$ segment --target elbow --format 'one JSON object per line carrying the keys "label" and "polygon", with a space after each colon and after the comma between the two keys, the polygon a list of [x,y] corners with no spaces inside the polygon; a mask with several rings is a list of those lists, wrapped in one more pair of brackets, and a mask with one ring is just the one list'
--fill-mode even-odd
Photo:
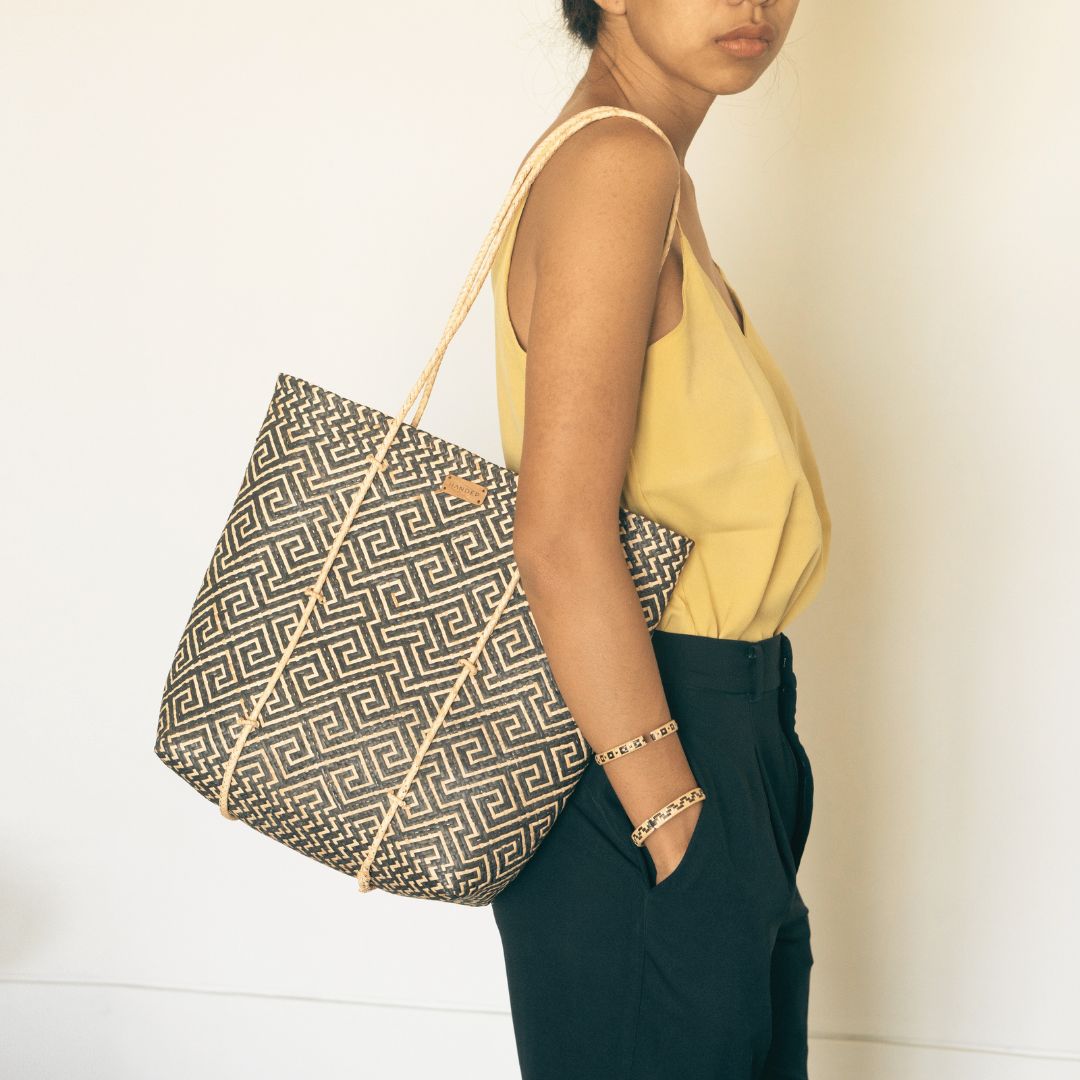
{"label": "elbow", "polygon": [[564,577],[565,555],[554,538],[542,540],[532,535],[527,540],[518,538],[515,532],[514,559],[525,591],[531,595],[540,584],[547,582],[557,582]]}
{"label": "elbow", "polygon": [[540,573],[543,567],[552,565],[560,554],[559,534],[549,530],[542,531],[525,529],[515,522],[513,541],[513,553],[515,561],[523,579],[531,578]]}
{"label": "elbow", "polygon": [[564,584],[578,573],[595,570],[600,560],[614,556],[622,558],[618,522],[609,528],[583,526],[580,522],[562,519],[537,526],[523,526],[519,521],[514,524],[513,554],[523,581],[537,588],[547,582]]}

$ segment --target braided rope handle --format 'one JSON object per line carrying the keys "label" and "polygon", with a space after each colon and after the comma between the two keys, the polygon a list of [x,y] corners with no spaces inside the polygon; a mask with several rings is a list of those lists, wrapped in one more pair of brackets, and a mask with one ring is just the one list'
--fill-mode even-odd
{"label": "braided rope handle", "polygon": [[[498,250],[519,205],[524,201],[532,184],[543,167],[562,143],[579,129],[596,120],[610,116],[624,116],[636,119],[657,133],[671,147],[670,140],[658,125],[642,114],[616,106],[596,106],[577,113],[552,130],[532,151],[519,170],[470,268],[442,335],[433,354],[410,391],[395,418],[394,430],[399,426],[413,401],[421,397],[411,421],[412,426],[417,426],[424,412],[448,346],[454,335],[465,319],[491,268]],[[666,258],[674,235],[679,207],[681,183],[676,189],[664,242],[661,266]]]}

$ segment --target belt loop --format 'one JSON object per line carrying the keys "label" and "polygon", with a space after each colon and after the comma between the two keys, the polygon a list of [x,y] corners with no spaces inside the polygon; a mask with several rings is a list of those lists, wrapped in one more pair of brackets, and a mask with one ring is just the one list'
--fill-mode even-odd
{"label": "belt loop", "polygon": [[782,635],[781,648],[781,685],[782,705],[781,714],[786,724],[793,728],[795,724],[796,692],[797,681],[792,666],[792,648],[790,640],[786,635]]}
{"label": "belt loop", "polygon": [[761,698],[763,692],[765,669],[763,654],[763,648],[760,642],[749,643],[747,655],[747,662],[751,669],[752,681],[751,701],[756,702]]}

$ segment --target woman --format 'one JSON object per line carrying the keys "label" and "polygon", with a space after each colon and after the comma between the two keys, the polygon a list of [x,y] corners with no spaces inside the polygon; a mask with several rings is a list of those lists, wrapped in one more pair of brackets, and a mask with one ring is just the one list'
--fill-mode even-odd
{"label": "woman", "polygon": [[[491,273],[496,300],[498,401],[505,462],[518,472],[514,549],[523,585],[561,691],[592,750],[612,752],[593,759],[537,853],[492,904],[504,951],[520,1065],[525,1080],[795,1080],[806,1077],[806,1017],[811,956],[808,917],[795,878],[810,821],[813,775],[794,727],[795,682],[786,627],[819,589],[827,564],[830,522],[814,457],[789,388],[709,251],[682,160],[714,97],[749,88],[774,59],[789,29],[798,0],[564,0],[566,24],[591,52],[587,71],[552,126],[593,105],[615,105],[650,118],[671,144],[634,118],[608,115],[575,131],[548,160],[504,238]],[[649,633],[621,548],[616,514],[620,502],[695,540],[658,628]],[[681,206],[669,256],[660,262],[677,183]]]}

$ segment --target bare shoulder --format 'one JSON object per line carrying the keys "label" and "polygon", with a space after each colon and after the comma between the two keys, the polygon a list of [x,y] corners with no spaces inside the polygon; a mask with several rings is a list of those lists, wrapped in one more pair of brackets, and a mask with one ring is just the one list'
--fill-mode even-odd
{"label": "bare shoulder", "polygon": [[675,150],[661,136],[639,121],[623,116],[608,116],[587,124],[567,138],[556,150],[534,181],[531,199],[546,208],[565,211],[588,200],[609,206],[629,197],[631,210],[650,205],[668,211],[682,172]]}
{"label": "bare shoulder", "polygon": [[612,279],[612,268],[637,276],[640,282],[655,285],[663,241],[677,189],[682,181],[682,165],[670,144],[656,132],[631,117],[607,116],[588,124],[572,134],[556,149],[533,182],[518,228],[509,289],[515,324],[527,336],[533,292],[544,274],[565,281],[585,275],[604,275],[610,288],[624,287]]}
{"label": "bare shoulder", "polygon": [[676,178],[679,172],[679,163],[671,145],[656,132],[638,120],[625,116],[614,115],[600,118],[585,125],[565,139],[546,169],[561,158],[563,167],[568,169],[607,164],[623,167],[642,178],[654,177],[662,182],[665,177]]}

